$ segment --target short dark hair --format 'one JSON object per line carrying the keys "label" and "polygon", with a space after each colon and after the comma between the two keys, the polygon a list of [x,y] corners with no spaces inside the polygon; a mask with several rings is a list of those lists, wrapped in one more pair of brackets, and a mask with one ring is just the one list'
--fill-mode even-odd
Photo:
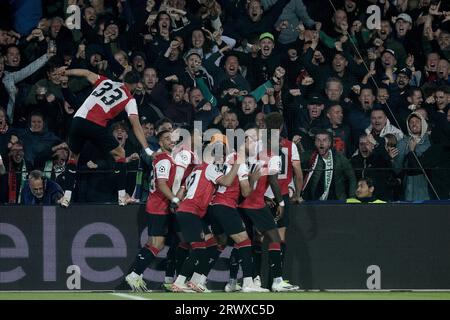
{"label": "short dark hair", "polygon": [[171,133],[171,131],[167,130],[163,130],[159,132],[158,133],[156,136],[159,142],[161,140],[162,136],[166,133]]}
{"label": "short dark hair", "polygon": [[128,72],[127,72],[124,77],[124,82],[128,84],[135,84],[141,81],[141,76],[138,71],[132,70]]}
{"label": "short dark hair", "polygon": [[386,111],[382,108],[378,106],[376,106],[371,110],[371,114],[376,111],[382,111],[385,116],[387,116],[386,113]]}
{"label": "short dark hair", "polygon": [[169,124],[173,125],[173,121],[168,118],[163,118],[159,120],[155,123],[155,130],[158,131],[159,127],[163,125],[165,123],[171,123]]}
{"label": "short dark hair", "polygon": [[33,111],[30,115],[29,117],[30,121],[33,116],[37,116],[40,117],[45,123],[45,119],[44,114],[39,111]]}
{"label": "short dark hair", "polygon": [[64,64],[63,59],[59,56],[52,56],[48,61],[45,69],[47,73],[51,73],[52,72],[56,69],[63,66]]}
{"label": "short dark hair", "polygon": [[415,93],[416,92],[418,91],[422,92],[421,88],[419,87],[413,86],[409,88],[406,92],[406,96],[408,97],[412,97]]}
{"label": "short dark hair", "polygon": [[325,129],[318,129],[316,130],[315,130],[314,134],[314,138],[315,138],[319,135],[327,135],[331,142],[333,142],[333,139],[332,134],[329,130]]}
{"label": "short dark hair", "polygon": [[364,85],[362,86],[361,87],[359,96],[360,95],[361,95],[363,90],[370,90],[373,96],[374,94],[375,96],[374,89],[372,86],[368,85]]}
{"label": "short dark hair", "polygon": [[369,177],[363,177],[359,179],[358,178],[358,183],[361,182],[365,182],[369,188],[374,187],[374,185],[373,180]]}
{"label": "short dark hair", "polygon": [[435,93],[439,91],[442,92],[444,92],[446,94],[450,94],[450,87],[446,85],[441,85],[443,86],[439,86],[435,91]]}
{"label": "short dark hair", "polygon": [[124,121],[119,121],[112,124],[111,128],[111,132],[112,132],[117,129],[121,129],[127,132],[129,131],[129,127],[127,125]]}
{"label": "short dark hair", "polygon": [[282,126],[284,122],[283,116],[278,112],[273,112],[266,115],[264,120],[266,125],[266,127],[268,130],[275,129],[281,129]]}

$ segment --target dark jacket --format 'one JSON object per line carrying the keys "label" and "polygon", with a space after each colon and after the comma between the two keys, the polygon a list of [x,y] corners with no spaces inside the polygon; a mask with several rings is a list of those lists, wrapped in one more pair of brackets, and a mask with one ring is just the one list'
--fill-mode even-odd
{"label": "dark jacket", "polygon": [[[354,197],[356,189],[356,178],[351,165],[350,161],[341,154],[340,153],[332,152],[333,158],[333,175],[329,195],[327,200],[341,200],[345,201],[347,198]],[[323,181],[323,171],[316,170],[313,174],[302,195],[304,200],[319,200],[315,195],[321,181]],[[301,156],[302,168],[308,170],[312,168],[313,162],[312,162],[315,152],[304,152]],[[307,177],[307,171],[303,176]]]}
{"label": "dark jacket", "polygon": [[60,138],[53,133],[44,128],[42,132],[31,132],[29,128],[25,129],[17,132],[19,139],[23,141],[24,145],[25,159],[28,163],[32,164],[32,168],[36,168],[40,166],[47,160],[51,158],[52,154],[52,147],[62,142]]}
{"label": "dark jacket", "polygon": [[393,200],[392,184],[394,183],[392,165],[389,156],[383,145],[376,148],[369,157],[365,158],[358,152],[350,160],[357,179],[370,177],[373,181],[376,195],[379,199],[386,200]]}
{"label": "dark jacket", "polygon": [[39,199],[35,197],[32,193],[28,183],[26,183],[23,189],[21,196],[21,203],[25,205],[52,205],[56,204],[59,199],[63,196],[64,192],[60,186],[55,182],[51,180],[44,179],[44,194],[43,198]]}

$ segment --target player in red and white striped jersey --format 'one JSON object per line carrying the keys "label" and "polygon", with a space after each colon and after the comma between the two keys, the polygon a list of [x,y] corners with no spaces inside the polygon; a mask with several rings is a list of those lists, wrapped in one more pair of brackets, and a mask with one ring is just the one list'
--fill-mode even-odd
{"label": "player in red and white striped jersey", "polygon": [[[195,167],[189,176],[186,181],[186,193],[185,198],[181,201],[176,214],[177,221],[181,230],[184,240],[190,243],[191,249],[189,257],[184,263],[181,271],[172,287],[172,291],[177,292],[182,292],[186,291],[190,288],[198,292],[207,292],[205,285],[206,279],[206,272],[208,268],[208,256],[206,250],[206,244],[204,234],[204,225],[202,220],[206,213],[217,186],[229,186],[233,183],[240,165],[235,163],[227,174],[222,173],[221,163],[223,165],[225,152],[220,153],[216,152],[218,148],[215,148],[211,157],[204,155],[205,162]],[[186,285],[186,279],[190,274],[193,267],[195,269],[190,281]],[[217,140],[216,147],[224,146],[221,140]]]}
{"label": "player in red and white striped jersey", "polygon": [[[249,219],[258,232],[269,239],[269,260],[273,282],[271,288],[273,292],[293,291],[297,290],[298,286],[291,285],[282,279],[281,242],[275,219],[282,219],[285,204],[283,200],[278,182],[278,175],[280,168],[280,157],[272,154],[268,147],[272,144],[268,135],[268,142],[263,144],[264,149],[257,153],[257,159],[248,159],[249,173],[253,174],[259,170],[260,176],[256,183],[256,185],[251,193],[239,206],[241,213]],[[265,193],[270,184],[274,194],[275,198],[278,205],[276,217],[274,218],[266,204],[264,198]],[[257,128],[246,130],[246,138],[258,142],[259,136]],[[256,265],[255,275],[259,274],[259,269]]]}
{"label": "player in red and white striped jersey", "polygon": [[139,120],[136,102],[132,94],[141,78],[138,72],[131,71],[124,75],[124,83],[114,81],[85,69],[74,69],[68,70],[64,67],[58,70],[62,76],[72,76],[85,77],[95,88],[75,114],[70,129],[68,142],[70,153],[67,165],[67,185],[69,186],[61,200],[61,205],[65,207],[69,206],[75,183],[76,168],[80,154],[85,143],[89,141],[106,153],[110,153],[115,161],[114,173],[117,183],[119,205],[126,205],[132,201],[125,191],[126,181],[126,168],[125,151],[106,129],[108,122],[125,110],[131,123],[134,134],[148,155],[153,153],[148,146]]}
{"label": "player in red and white striped jersey", "polygon": [[[196,152],[195,148],[197,144],[201,147],[201,133],[200,133],[193,129],[189,131],[189,137],[181,136],[180,128],[173,131],[173,140],[179,141],[183,137],[183,141],[176,146],[173,151],[173,156],[176,167],[176,171],[172,188],[172,193],[177,194],[180,190],[180,188],[185,188],[184,183],[186,179],[190,174],[195,166],[200,164],[199,157]],[[181,232],[178,227],[175,219],[171,219],[171,224],[169,228],[170,233],[167,240],[168,245],[170,246],[167,255],[167,260],[165,266],[165,270],[166,272],[163,285],[162,286],[165,290],[170,291],[174,280],[175,271],[179,273],[183,263],[189,255],[189,243],[183,241],[183,238]]]}
{"label": "player in red and white striped jersey", "polygon": [[[240,196],[246,197],[251,195],[253,182],[251,177],[249,181],[249,172],[246,164],[242,164],[239,169],[236,177],[231,185],[227,187],[221,185],[217,190],[209,208],[209,212],[213,233],[220,239],[226,240],[229,236],[234,242],[234,248],[232,254],[236,261],[240,261],[243,273],[243,279],[242,292],[267,292],[270,291],[254,284],[253,279],[252,248],[250,239],[246,231],[244,223],[237,209],[238,203]],[[237,153],[232,153],[227,159],[224,168],[226,174],[232,169],[230,163],[233,163]],[[230,281],[225,288],[226,292],[237,291],[237,285],[236,281]],[[248,155],[250,149],[254,149],[254,142],[247,138],[245,140],[245,147],[246,155]]]}
{"label": "player in red and white striped jersey", "polygon": [[[277,225],[281,240],[281,245],[282,261],[284,264],[284,259],[286,251],[286,229],[289,224],[289,216],[290,202],[298,204],[303,183],[303,177],[298,149],[294,143],[285,138],[280,138],[280,144],[279,142],[281,166],[278,176],[278,182],[285,206],[282,218],[277,220]],[[266,128],[269,130],[278,130],[282,132],[284,120],[282,114],[274,112],[265,116]],[[289,192],[289,186],[292,181],[294,181],[295,189],[293,197],[290,199]],[[271,189],[270,186],[265,194],[268,199],[271,199],[275,198]],[[269,201],[269,206],[275,209],[276,205],[274,200]]]}
{"label": "player in red and white striped jersey", "polygon": [[145,246],[140,251],[132,267],[132,272],[126,277],[126,281],[134,291],[146,290],[145,284],[142,278],[142,274],[147,267],[164,247],[166,237],[168,233],[171,213],[169,209],[171,205],[177,205],[180,201],[177,195],[172,192],[172,187],[174,182],[176,165],[171,155],[172,150],[175,144],[172,140],[171,131],[162,131],[158,133],[158,138],[161,149],[153,160],[153,166],[150,192],[146,206],[148,231],[149,239]]}

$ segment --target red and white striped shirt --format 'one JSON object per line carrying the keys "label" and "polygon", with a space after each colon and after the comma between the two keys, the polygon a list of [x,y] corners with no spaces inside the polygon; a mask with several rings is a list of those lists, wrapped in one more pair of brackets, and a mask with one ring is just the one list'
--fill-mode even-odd
{"label": "red and white striped shirt", "polygon": [[131,114],[138,115],[137,106],[136,101],[126,86],[120,82],[115,82],[103,76],[99,76],[98,80],[94,84],[95,88],[76,113],[74,117],[80,117],[104,127],[106,127],[109,121],[119,115],[124,109],[130,117]]}

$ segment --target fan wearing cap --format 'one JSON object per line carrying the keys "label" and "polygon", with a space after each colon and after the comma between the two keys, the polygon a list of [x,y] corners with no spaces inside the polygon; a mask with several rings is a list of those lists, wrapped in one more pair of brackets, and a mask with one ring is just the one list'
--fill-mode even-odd
{"label": "fan wearing cap", "polygon": [[304,138],[302,141],[302,146],[307,149],[313,149],[313,142],[311,138],[313,132],[316,130],[324,127],[326,123],[323,111],[325,107],[325,102],[323,98],[319,95],[315,95],[306,102],[306,108],[301,109],[295,116],[294,123],[294,133]]}
{"label": "fan wearing cap", "polygon": [[213,88],[214,82],[212,77],[202,65],[202,58],[197,50],[191,49],[185,54],[184,59],[186,66],[184,72],[180,76],[180,82],[187,88],[197,87],[196,79],[201,78],[205,83],[210,91]]}
{"label": "fan wearing cap", "polygon": [[[377,47],[381,50],[388,48],[393,50],[397,54],[398,58],[399,67],[404,67],[404,63],[407,57],[405,49],[402,43],[395,39],[393,33],[393,29],[390,20],[385,18],[380,21],[380,29],[377,29],[370,41],[372,48]],[[382,42],[381,44],[380,39]]]}
{"label": "fan wearing cap", "polygon": [[[414,55],[415,57],[419,57],[422,51],[421,45],[421,41],[417,41],[417,34],[413,30],[413,22],[412,17],[405,13],[402,13],[397,16],[395,23],[395,39],[400,42],[403,46],[407,53]],[[403,60],[398,63],[403,64],[404,62]]]}
{"label": "fan wearing cap", "polygon": [[412,73],[410,69],[408,68],[404,68],[402,69],[397,71],[396,83],[397,85],[400,90],[400,95],[403,96],[407,91],[410,87],[410,82],[412,78]]}
{"label": "fan wearing cap", "polygon": [[257,87],[271,78],[276,68],[281,65],[281,58],[279,54],[274,51],[275,45],[275,40],[274,35],[268,32],[264,32],[259,37],[259,51],[251,53],[251,57],[248,66],[247,78],[252,88],[256,88]]}
{"label": "fan wearing cap", "polygon": [[[383,83],[387,86],[391,86],[395,84],[396,78],[396,72],[398,73],[399,69],[398,68],[398,60],[396,52],[392,49],[385,49],[382,53],[380,59],[381,60],[380,67],[376,69],[376,73],[374,76],[378,84],[379,83]],[[367,76],[366,77],[370,76],[370,72]],[[362,83],[367,84],[367,81]],[[409,82],[410,78],[408,81]]]}

